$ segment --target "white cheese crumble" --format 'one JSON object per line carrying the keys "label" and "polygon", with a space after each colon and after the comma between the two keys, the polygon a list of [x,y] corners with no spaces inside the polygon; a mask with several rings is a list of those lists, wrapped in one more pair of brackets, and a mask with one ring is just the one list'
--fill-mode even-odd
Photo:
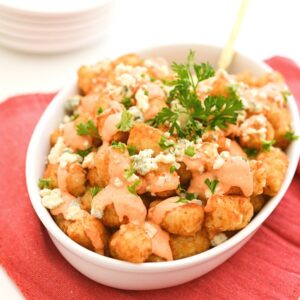
{"label": "white cheese crumble", "polygon": [[228,239],[226,235],[224,233],[220,233],[216,235],[215,235],[213,239],[210,241],[212,246],[216,246],[222,243]]}
{"label": "white cheese crumble", "polygon": [[80,207],[80,203],[78,199],[71,201],[70,204],[69,204],[66,212],[65,215],[66,220],[75,220],[79,217],[82,212],[81,208]]}
{"label": "white cheese crumble", "polygon": [[55,164],[59,162],[59,159],[62,154],[66,148],[66,146],[64,143],[63,137],[58,137],[56,144],[52,147],[48,156],[48,160],[51,164]]}
{"label": "white cheese crumble", "polygon": [[158,167],[153,157],[152,156],[154,152],[152,149],[146,149],[141,151],[140,150],[139,154],[135,155],[134,154],[131,158],[133,162],[133,167],[135,171],[142,175],[144,175],[153,170],[157,170],[159,168]]}
{"label": "white cheese crumble", "polygon": [[104,212],[96,209],[96,208],[92,206],[91,211],[91,215],[94,216],[99,219],[102,219]]}
{"label": "white cheese crumble", "polygon": [[95,154],[94,152],[90,152],[86,157],[85,155],[82,165],[83,168],[93,168],[94,166],[94,162]]}
{"label": "white cheese crumble", "polygon": [[137,102],[137,105],[136,105],[140,110],[144,112],[148,110],[149,108],[149,97],[148,97],[146,88],[143,86],[139,88],[135,95],[135,98]]}
{"label": "white cheese crumble", "polygon": [[154,226],[147,222],[145,222],[144,225],[144,229],[146,233],[151,239],[156,235],[157,231],[157,230]]}
{"label": "white cheese crumble", "polygon": [[135,122],[144,122],[144,118],[143,114],[140,109],[136,106],[133,106],[128,109],[128,112],[132,114],[133,117]]}
{"label": "white cheese crumble", "polygon": [[119,187],[121,187],[123,184],[122,180],[120,178],[116,177],[115,179],[114,177],[114,183],[113,181],[114,186]]}
{"label": "white cheese crumble", "polygon": [[45,188],[40,191],[41,201],[44,207],[48,208],[49,209],[53,209],[57,207],[63,203],[64,201],[62,198],[61,192],[60,189],[56,188],[57,189],[49,189]]}
{"label": "white cheese crumble", "polygon": [[167,154],[159,153],[154,159],[155,162],[157,163],[161,162],[167,164],[172,164],[176,163],[175,155],[174,155],[170,153]]}
{"label": "white cheese crumble", "polygon": [[117,81],[123,86],[129,87],[133,87],[136,83],[136,79],[132,76],[129,74],[125,74],[127,73],[123,74],[117,77]]}
{"label": "white cheese crumble", "polygon": [[82,157],[80,155],[67,151],[66,151],[59,157],[58,161],[61,168],[65,168],[69,163],[77,163],[75,162],[81,163],[82,161]]}

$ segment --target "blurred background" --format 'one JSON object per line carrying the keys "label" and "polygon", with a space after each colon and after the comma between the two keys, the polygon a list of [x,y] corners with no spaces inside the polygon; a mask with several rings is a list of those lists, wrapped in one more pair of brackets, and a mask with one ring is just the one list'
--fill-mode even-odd
{"label": "blurred background", "polygon": [[[11,95],[32,92],[50,92],[58,90],[69,81],[79,65],[86,63],[92,63],[104,57],[112,57],[119,54],[156,44],[167,43],[194,42],[221,45],[225,45],[240,4],[240,0],[163,0],[139,0],[116,0],[114,6],[111,11],[106,10],[104,14],[109,14],[108,21],[96,23],[89,31],[82,34],[79,40],[84,43],[88,35],[105,32],[105,36],[100,35],[100,40],[92,41],[92,45],[87,46],[80,50],[71,51],[59,54],[48,54],[24,53],[1,46],[1,33],[5,28],[1,24],[1,1],[12,3],[19,0],[0,0],[0,101]],[[251,56],[262,60],[274,55],[284,55],[300,63],[300,44],[297,40],[300,26],[300,0],[250,0],[248,8],[236,45],[237,50]],[[47,49],[47,39],[40,40],[40,45]],[[57,45],[58,49],[66,42],[62,39]],[[80,1],[85,4],[93,1]],[[101,0],[93,0],[97,2],[108,2]],[[60,3],[54,0],[50,3]]]}
{"label": "blurred background", "polygon": [[[13,16],[13,10],[7,11],[2,5],[26,5],[34,0],[21,1],[15,0],[0,0],[0,102],[11,96],[19,94],[41,92],[53,92],[58,90],[76,76],[76,70],[81,64],[94,63],[103,57],[111,57],[128,52],[133,52],[137,49],[159,44],[190,42],[218,45],[225,45],[240,4],[240,0],[144,0],[117,0],[112,2],[111,9],[99,13],[103,19],[97,23],[97,14],[93,14],[80,20],[80,7],[93,3],[111,2],[108,0],[72,1],[72,9],[78,9],[73,20],[74,30],[77,34],[76,47],[86,46],[80,49],[53,54],[39,54],[37,49],[49,49],[49,53],[70,46],[62,31],[65,25],[57,26],[57,43],[47,44],[47,32],[34,43],[30,43],[26,53],[19,50],[8,48],[16,46],[16,40],[28,43],[22,23],[17,17]],[[251,0],[236,44],[236,49],[250,56],[260,60],[276,55],[280,55],[288,57],[300,64],[300,44],[298,40],[300,25],[300,0]],[[0,299],[22,299],[20,292],[0,266]],[[48,28],[47,22],[36,12],[32,15],[27,11],[27,17],[31,26],[35,26],[37,31]],[[55,4],[63,10],[69,5],[70,1],[45,1],[39,2],[39,9],[43,9],[43,5]],[[76,31],[77,26],[81,26],[83,21],[91,25],[86,31]],[[59,19],[54,17],[53,26],[60,23]],[[35,23],[34,17],[41,20]],[[7,26],[9,20],[12,27]],[[76,7],[75,2],[81,4]]]}

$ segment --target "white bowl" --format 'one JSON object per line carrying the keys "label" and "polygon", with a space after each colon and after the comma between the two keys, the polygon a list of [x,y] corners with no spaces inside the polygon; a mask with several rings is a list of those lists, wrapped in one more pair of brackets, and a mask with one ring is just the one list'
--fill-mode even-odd
{"label": "white bowl", "polygon": [[[175,261],[152,263],[134,264],[99,255],[86,249],[73,241],[62,232],[53,220],[47,210],[42,206],[37,185],[38,180],[43,174],[45,159],[49,150],[49,135],[58,125],[61,121],[64,113],[63,104],[67,98],[77,92],[76,79],[75,77],[66,88],[59,93],[46,109],[35,129],[28,148],[26,163],[26,175],[28,191],[33,206],[38,216],[48,231],[50,236],[57,248],[70,264],[83,274],[95,281],[116,288],[135,290],[142,290],[163,288],[181,284],[196,278],[210,271],[225,261],[245,244],[276,207],[285,193],[294,175],[299,157],[300,141],[292,142],[287,151],[289,158],[289,165],[286,176],[279,193],[268,202],[259,214],[255,216],[248,226],[220,245],[207,251],[194,256]],[[196,44],[187,44],[185,45],[175,45],[161,46],[137,52],[143,57],[158,55],[166,57],[171,61],[185,61],[189,49],[196,50],[196,61],[208,61],[215,65],[220,53],[220,48]],[[261,62],[256,61],[241,54],[236,54],[230,72],[241,72],[247,70],[257,75],[270,70],[268,66]],[[288,104],[291,114],[295,131],[299,135],[300,124],[296,101],[292,96]]]}

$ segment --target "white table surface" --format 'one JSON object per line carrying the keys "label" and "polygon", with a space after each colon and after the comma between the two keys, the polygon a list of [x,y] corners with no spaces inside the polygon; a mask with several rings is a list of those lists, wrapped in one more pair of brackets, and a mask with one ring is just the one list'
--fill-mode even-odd
{"label": "white table surface", "polygon": [[[74,52],[56,55],[35,55],[27,54],[0,47],[0,101],[4,101],[7,97],[22,93],[41,92],[50,92],[58,90],[69,81],[70,77],[75,74],[76,70],[81,64],[95,62],[103,57],[114,57],[115,53],[122,53],[131,52],[136,49],[158,44],[186,42],[196,42],[209,44],[222,45],[226,42],[229,33],[240,1],[236,0],[145,0],[117,0],[116,13],[113,27],[110,35],[105,42],[98,43],[91,47]],[[251,0],[236,46],[237,50],[258,59],[264,59],[274,55],[283,55],[291,58],[300,64],[300,45],[299,41],[300,17],[300,0]],[[22,299],[22,294],[0,266],[0,299]]]}

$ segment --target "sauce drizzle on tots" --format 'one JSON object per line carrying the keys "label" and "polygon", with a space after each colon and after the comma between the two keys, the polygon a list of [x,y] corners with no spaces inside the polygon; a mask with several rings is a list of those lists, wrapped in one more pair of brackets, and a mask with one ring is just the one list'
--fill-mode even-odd
{"label": "sauce drizzle on tots", "polygon": [[210,64],[194,62],[195,54],[191,50],[185,63],[169,63],[165,58],[157,57],[141,58],[134,54],[125,55],[112,61],[106,60],[92,66],[82,66],[78,72],[78,86],[80,93],[66,101],[66,114],[62,122],[50,137],[51,145],[44,173],[39,183],[42,204],[48,209],[60,228],[72,239],[84,247],[103,255],[135,263],[168,261],[197,254],[226,241],[235,232],[245,227],[270,198],[278,193],[285,176],[288,160],[284,150],[297,137],[293,132],[287,107],[287,87],[279,73],[268,73],[259,78],[244,74],[232,75],[223,70],[215,71]]}

